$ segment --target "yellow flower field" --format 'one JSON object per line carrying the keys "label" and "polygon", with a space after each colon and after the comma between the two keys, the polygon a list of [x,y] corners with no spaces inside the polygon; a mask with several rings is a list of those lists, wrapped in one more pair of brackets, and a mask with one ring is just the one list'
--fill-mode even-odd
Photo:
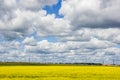
{"label": "yellow flower field", "polygon": [[120,80],[120,67],[113,67],[97,66],[1,66],[0,69],[0,80]]}

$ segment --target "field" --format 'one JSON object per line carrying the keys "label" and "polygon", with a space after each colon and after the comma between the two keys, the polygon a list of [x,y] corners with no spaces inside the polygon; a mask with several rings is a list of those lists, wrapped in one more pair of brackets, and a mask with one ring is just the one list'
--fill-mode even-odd
{"label": "field", "polygon": [[0,66],[0,80],[120,80],[120,67],[116,67],[100,66]]}

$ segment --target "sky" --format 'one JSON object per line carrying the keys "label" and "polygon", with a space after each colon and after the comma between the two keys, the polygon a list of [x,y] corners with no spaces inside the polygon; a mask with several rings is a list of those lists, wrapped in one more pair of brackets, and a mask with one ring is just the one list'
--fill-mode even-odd
{"label": "sky", "polygon": [[62,62],[66,63],[83,62],[88,62],[103,63],[101,62],[109,63],[111,64],[114,59],[116,63],[120,64],[120,14],[120,0],[0,0],[0,61],[28,61],[30,57],[32,63],[33,62]]}

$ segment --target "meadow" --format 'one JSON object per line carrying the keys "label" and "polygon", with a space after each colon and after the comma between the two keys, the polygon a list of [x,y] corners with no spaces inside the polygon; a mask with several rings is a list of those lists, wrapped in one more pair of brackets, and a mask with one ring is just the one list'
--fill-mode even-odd
{"label": "meadow", "polygon": [[120,67],[116,67],[104,66],[0,66],[0,80],[120,80]]}

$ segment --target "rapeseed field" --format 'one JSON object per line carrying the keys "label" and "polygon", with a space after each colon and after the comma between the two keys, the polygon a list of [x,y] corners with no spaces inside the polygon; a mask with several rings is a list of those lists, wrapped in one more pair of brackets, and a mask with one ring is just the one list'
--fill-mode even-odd
{"label": "rapeseed field", "polygon": [[113,67],[97,66],[1,66],[0,69],[0,80],[120,80],[120,67]]}

